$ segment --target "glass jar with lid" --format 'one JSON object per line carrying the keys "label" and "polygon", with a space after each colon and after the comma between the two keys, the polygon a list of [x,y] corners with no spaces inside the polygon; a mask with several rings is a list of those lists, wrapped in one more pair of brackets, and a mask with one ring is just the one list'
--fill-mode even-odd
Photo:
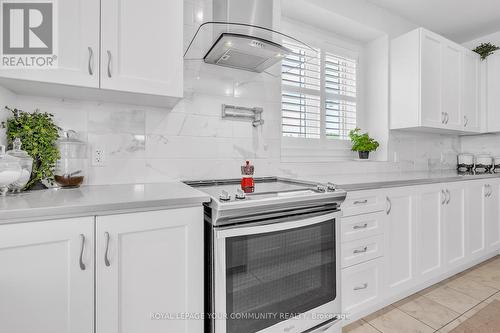
{"label": "glass jar with lid", "polygon": [[9,189],[13,192],[19,192],[25,188],[31,177],[33,162],[33,158],[25,151],[21,149],[22,143],[20,139],[16,138],[13,143],[13,150],[7,151],[7,155],[9,155],[18,158],[22,170],[20,176],[14,183],[10,184]]}
{"label": "glass jar with lid", "polygon": [[70,188],[79,187],[83,182],[86,175],[87,163],[87,144],[77,138],[77,134],[74,130],[63,131],[60,139],[58,140],[57,144],[60,154],[60,159],[57,161],[54,176],[55,181],[61,188]]}
{"label": "glass jar with lid", "polygon": [[0,196],[5,196],[8,190],[8,186],[18,180],[21,175],[22,170],[20,162],[18,158],[5,154],[5,146],[0,145]]}

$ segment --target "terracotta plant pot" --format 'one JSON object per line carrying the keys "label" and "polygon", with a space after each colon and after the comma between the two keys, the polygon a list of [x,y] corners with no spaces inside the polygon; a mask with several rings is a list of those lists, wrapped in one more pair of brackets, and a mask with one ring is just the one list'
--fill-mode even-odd
{"label": "terracotta plant pot", "polygon": [[369,153],[371,152],[367,151],[360,151],[358,152],[359,156],[359,159],[368,159],[369,157]]}

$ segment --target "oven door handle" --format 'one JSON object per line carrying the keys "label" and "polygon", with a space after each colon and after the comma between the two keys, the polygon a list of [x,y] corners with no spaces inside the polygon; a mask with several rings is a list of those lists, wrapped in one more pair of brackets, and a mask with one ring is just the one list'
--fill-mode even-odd
{"label": "oven door handle", "polygon": [[216,238],[220,239],[221,238],[236,237],[246,235],[253,235],[274,232],[299,228],[322,223],[342,217],[340,211],[335,211],[329,213],[307,218],[290,217],[289,220],[283,220],[278,223],[273,222],[267,223],[251,223],[232,226],[216,228]]}

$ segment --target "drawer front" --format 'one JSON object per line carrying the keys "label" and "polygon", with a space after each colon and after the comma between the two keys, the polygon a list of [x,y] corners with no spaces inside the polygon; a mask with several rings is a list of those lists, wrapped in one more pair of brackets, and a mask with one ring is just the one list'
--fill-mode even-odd
{"label": "drawer front", "polygon": [[383,258],[379,258],[368,262],[347,268],[342,270],[342,312],[350,316],[374,304],[380,300],[382,288],[383,272]]}
{"label": "drawer front", "polygon": [[384,240],[383,234],[378,236],[370,237],[369,238],[352,241],[341,244],[342,268],[344,268],[374,259],[383,256]]}
{"label": "drawer front", "polygon": [[341,220],[341,239],[342,243],[350,241],[367,238],[373,236],[380,235],[384,233],[384,228],[385,220],[387,216],[385,212],[383,211],[380,212],[344,217]]}
{"label": "drawer front", "polygon": [[343,216],[351,216],[356,215],[376,212],[381,211],[385,211],[387,208],[387,203],[386,196],[379,191],[360,191],[358,192],[348,192],[346,199],[341,207],[343,212]]}

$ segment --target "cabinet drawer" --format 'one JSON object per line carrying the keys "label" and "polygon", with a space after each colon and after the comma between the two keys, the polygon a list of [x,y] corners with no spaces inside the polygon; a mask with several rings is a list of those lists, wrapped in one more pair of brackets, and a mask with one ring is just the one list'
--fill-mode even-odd
{"label": "cabinet drawer", "polygon": [[381,293],[383,275],[383,258],[379,258],[368,262],[350,267],[342,270],[342,312],[350,316],[379,301]]}
{"label": "cabinet drawer", "polygon": [[386,217],[386,212],[382,211],[381,212],[357,215],[354,216],[344,217],[341,220],[341,241],[346,242],[354,240],[362,239],[373,236],[383,234],[384,230],[384,226]]}
{"label": "cabinet drawer", "polygon": [[344,268],[377,258],[382,256],[383,254],[384,239],[383,235],[376,236],[344,243],[341,246],[342,264],[342,268]]}
{"label": "cabinet drawer", "polygon": [[387,207],[386,196],[378,191],[361,191],[359,192],[348,192],[346,199],[342,205],[343,216],[350,216],[381,211],[384,211]]}

